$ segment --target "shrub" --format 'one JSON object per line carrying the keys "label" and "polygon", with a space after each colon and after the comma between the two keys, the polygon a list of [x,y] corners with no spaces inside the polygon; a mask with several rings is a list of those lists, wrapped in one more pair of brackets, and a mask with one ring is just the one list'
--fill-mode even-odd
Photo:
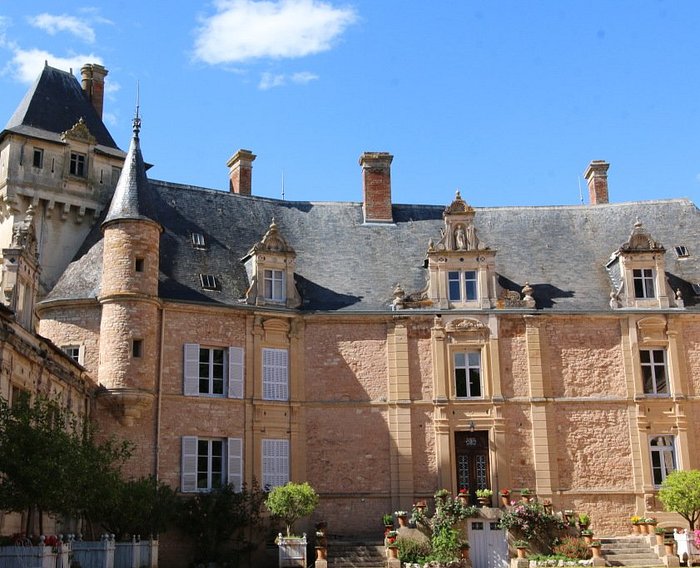
{"label": "shrub", "polygon": [[303,517],[310,515],[315,509],[318,503],[318,496],[314,489],[307,483],[300,484],[290,482],[285,485],[276,487],[271,491],[265,503],[267,507],[273,515],[283,520],[286,524],[287,536],[291,536],[291,530],[294,522]]}
{"label": "shrub", "polygon": [[508,530],[517,538],[523,538],[531,543],[535,543],[537,549],[541,548],[548,549],[552,541],[564,527],[564,523],[555,515],[545,512],[544,507],[539,503],[520,503],[504,513],[499,523],[500,528]]}
{"label": "shrub", "polygon": [[400,537],[395,541],[398,548],[400,560],[404,563],[423,563],[429,556],[431,552],[431,548],[429,542],[406,537]]}
{"label": "shrub", "polygon": [[591,553],[587,544],[583,539],[575,537],[564,537],[560,543],[554,546],[553,550],[556,555],[561,555],[567,558],[577,560],[583,560],[591,558]]}

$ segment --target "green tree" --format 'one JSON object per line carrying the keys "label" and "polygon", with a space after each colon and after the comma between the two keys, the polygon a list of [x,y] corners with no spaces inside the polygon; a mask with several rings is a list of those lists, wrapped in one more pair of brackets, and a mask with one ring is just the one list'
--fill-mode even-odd
{"label": "green tree", "polygon": [[262,524],[262,508],[266,495],[255,481],[249,488],[245,483],[240,491],[236,491],[232,485],[227,485],[219,489],[184,498],[179,503],[176,521],[180,529],[191,538],[195,547],[195,564],[212,562],[225,563],[230,555],[236,561],[241,555],[254,547],[253,539],[254,529]]}
{"label": "green tree", "polygon": [[307,483],[298,484],[290,482],[282,486],[275,487],[270,493],[265,504],[272,514],[285,522],[287,532],[287,536],[291,536],[291,530],[294,522],[303,517],[310,515],[315,509],[318,503],[318,496],[314,489]]}
{"label": "green tree", "polygon": [[131,454],[129,445],[111,440],[98,444],[95,440],[93,428],[57,402],[38,395],[32,403],[26,399],[16,402],[12,407],[0,396],[0,508],[6,511],[27,512],[26,533],[31,532],[34,512],[38,515],[40,532],[43,532],[43,513],[81,515],[86,511],[91,500],[99,498],[119,476],[118,466]]}
{"label": "green tree", "polygon": [[690,530],[695,530],[696,523],[700,517],[700,470],[679,470],[671,473],[666,477],[661,486],[658,496],[667,510],[676,512],[688,521]]}

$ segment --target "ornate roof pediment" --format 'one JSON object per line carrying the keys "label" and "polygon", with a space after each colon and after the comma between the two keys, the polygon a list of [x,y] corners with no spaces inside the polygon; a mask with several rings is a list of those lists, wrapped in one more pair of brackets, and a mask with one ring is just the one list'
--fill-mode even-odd
{"label": "ornate roof pediment", "polygon": [[70,129],[63,132],[61,135],[62,140],[70,139],[83,142],[92,145],[96,144],[96,138],[90,132],[82,116],[77,123]]}
{"label": "ornate roof pediment", "polygon": [[273,218],[269,227],[265,234],[259,242],[254,245],[248,255],[261,252],[286,254],[295,256],[295,251],[292,246],[291,247],[280,233],[278,227]]}
{"label": "ornate roof pediment", "polygon": [[643,226],[640,220],[638,218],[627,242],[620,246],[619,251],[623,253],[648,252],[665,252],[664,246],[652,239],[650,234]]}
{"label": "ornate roof pediment", "polygon": [[482,244],[477,236],[473,220],[476,211],[462,199],[458,189],[455,198],[443,213],[445,227],[441,229],[440,240],[435,244],[432,239],[428,244],[428,253],[451,251],[481,251],[489,249]]}
{"label": "ornate roof pediment", "polygon": [[456,192],[455,198],[451,204],[446,208],[443,214],[443,218],[449,215],[468,215],[473,216],[475,212],[473,208],[462,199],[459,189]]}

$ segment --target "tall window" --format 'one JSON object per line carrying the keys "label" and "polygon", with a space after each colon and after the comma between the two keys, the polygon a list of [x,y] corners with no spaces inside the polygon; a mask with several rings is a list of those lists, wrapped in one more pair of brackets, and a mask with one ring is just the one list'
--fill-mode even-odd
{"label": "tall window", "polygon": [[226,348],[201,346],[197,344],[184,344],[184,394],[191,396],[203,395],[218,396],[227,396],[231,398],[244,398],[244,349],[240,347],[232,347]]}
{"label": "tall window", "polygon": [[286,296],[284,286],[284,272],[280,270],[268,269],[264,269],[264,298],[268,300],[281,302],[286,300]]}
{"label": "tall window", "polygon": [[481,363],[480,352],[472,351],[474,352],[460,352],[454,354],[454,366],[455,386],[456,396],[459,398],[482,398]]}
{"label": "tall window", "polygon": [[448,294],[449,300],[454,302],[478,300],[477,277],[477,271],[448,271]]}
{"label": "tall window", "polygon": [[262,483],[264,488],[272,488],[286,484],[289,480],[289,441],[285,439],[262,439],[262,454],[263,476]]}
{"label": "tall window", "polygon": [[644,392],[648,394],[669,394],[669,389],[667,377],[666,359],[665,350],[661,349],[653,349],[651,350],[640,350],[640,357]]}
{"label": "tall window", "polygon": [[636,298],[654,298],[655,294],[653,273],[653,269],[633,269],[633,279],[635,295]]}
{"label": "tall window", "polygon": [[33,151],[33,167],[38,168],[43,168],[43,156],[44,154],[43,149],[38,148],[34,148]]}
{"label": "tall window", "polygon": [[655,486],[660,486],[668,475],[676,469],[675,456],[675,443],[674,436],[667,435],[657,436],[650,439],[650,447],[653,482]]}
{"label": "tall window", "polygon": [[86,155],[74,152],[71,152],[70,159],[70,174],[79,177],[86,177]]}
{"label": "tall window", "polygon": [[241,438],[200,438],[192,436],[184,436],[182,440],[182,457],[181,490],[185,492],[208,491],[222,487],[226,483],[232,484],[237,490],[241,490],[243,467],[243,447]]}
{"label": "tall window", "polygon": [[285,349],[277,349],[265,348],[262,350],[263,360],[263,399],[268,400],[280,400],[285,401],[289,399],[288,388],[288,351]]}

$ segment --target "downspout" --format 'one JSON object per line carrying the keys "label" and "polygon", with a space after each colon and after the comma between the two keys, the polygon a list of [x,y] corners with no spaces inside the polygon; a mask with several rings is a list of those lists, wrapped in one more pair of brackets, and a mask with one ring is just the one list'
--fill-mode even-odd
{"label": "downspout", "polygon": [[159,354],[157,391],[156,395],[157,399],[157,406],[155,430],[155,442],[154,447],[155,455],[154,457],[155,469],[154,476],[157,481],[159,478],[159,456],[160,440],[161,424],[162,402],[162,388],[163,366],[164,333],[165,327],[165,308],[163,307],[161,311],[160,349]]}

